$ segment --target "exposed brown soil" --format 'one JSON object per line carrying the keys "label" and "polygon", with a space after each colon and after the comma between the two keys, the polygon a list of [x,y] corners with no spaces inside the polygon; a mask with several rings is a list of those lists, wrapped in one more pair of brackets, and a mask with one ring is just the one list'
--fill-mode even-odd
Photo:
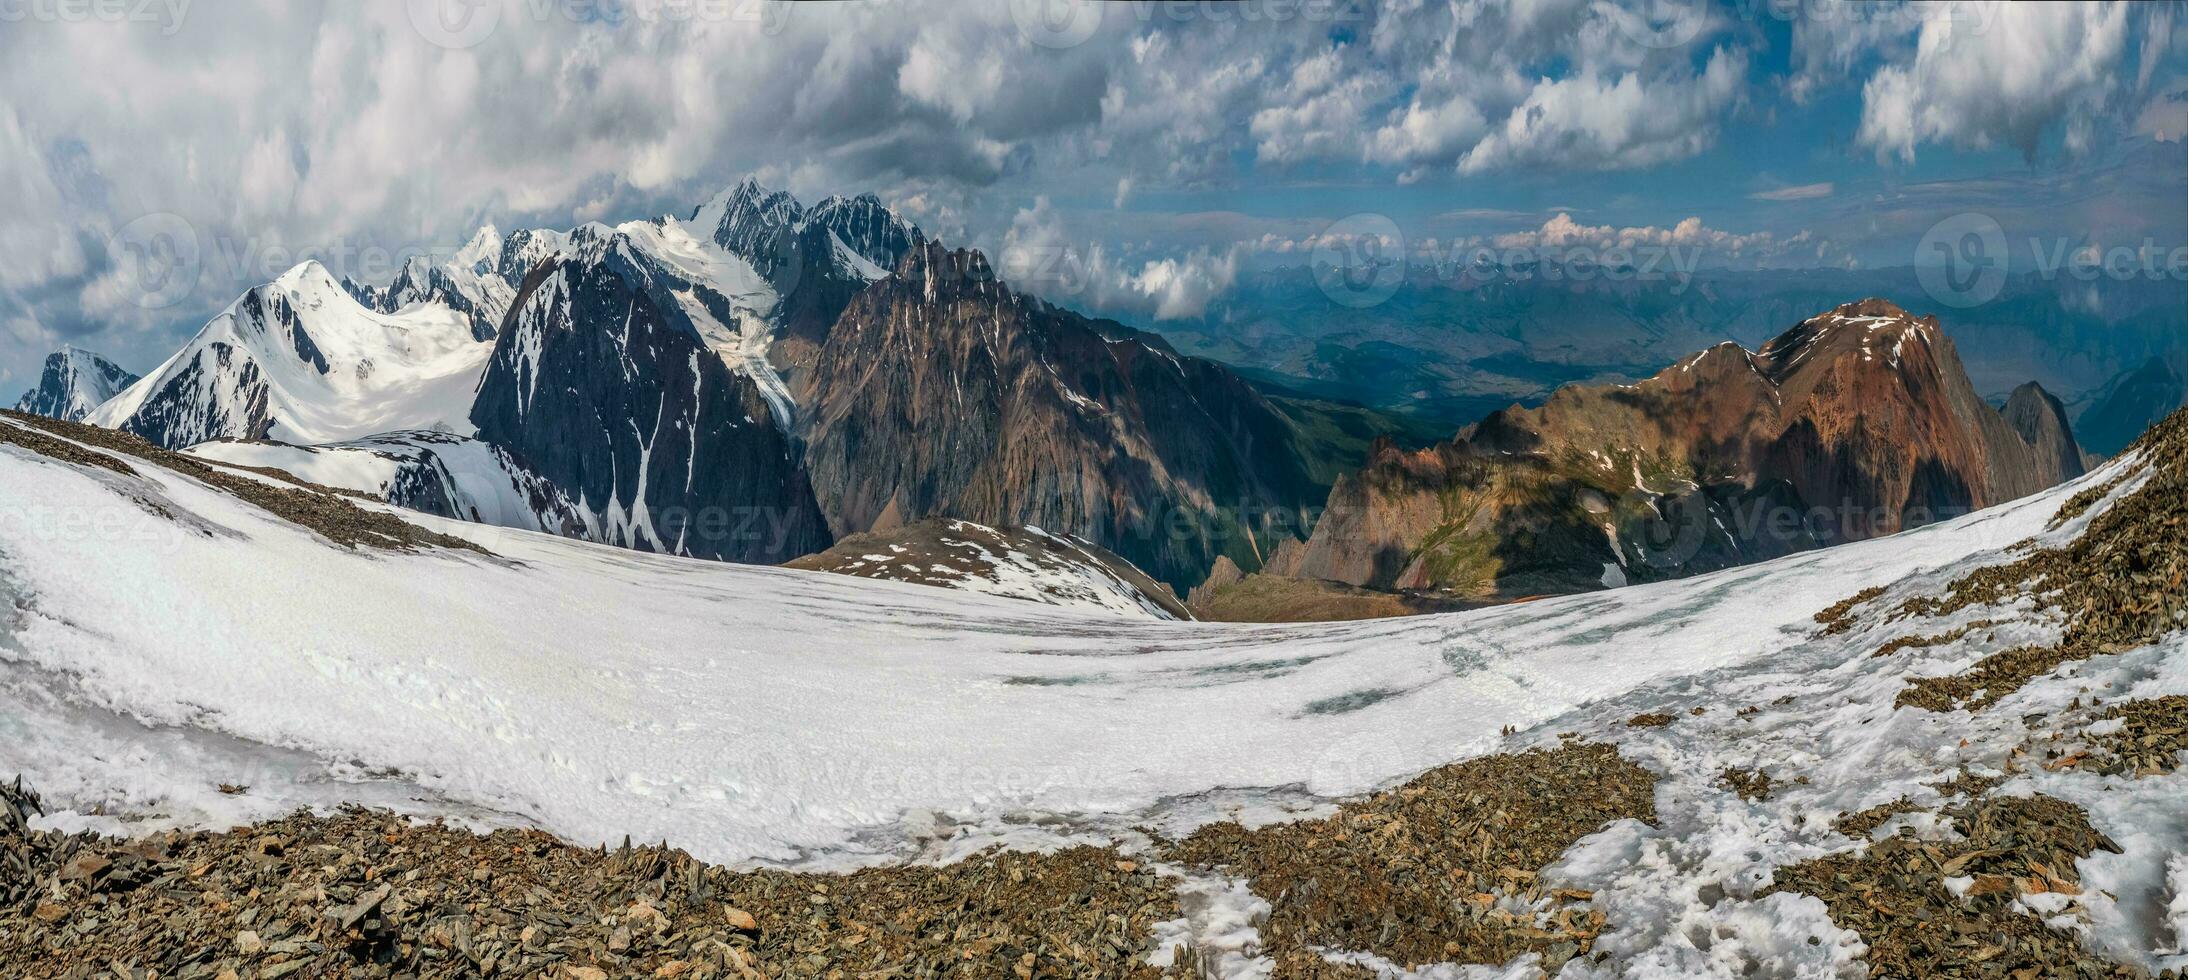
{"label": "exposed brown soil", "polygon": [[1765,771],[1735,767],[1724,770],[1720,776],[1720,782],[1744,800],[1752,802],[1768,801],[1774,792],[1773,778]]}
{"label": "exposed brown soil", "polygon": [[[2075,862],[2099,850],[2118,851],[2117,846],[2091,827],[2082,809],[2051,797],[1988,798],[1948,809],[1963,840],[1932,842],[1897,835],[1871,844],[1865,851],[1837,855],[1776,870],[1773,891],[1799,892],[1823,899],[1835,924],[1858,933],[1869,949],[1865,957],[1871,976],[2040,978],[2138,976],[2137,970],[2101,959],[2083,947],[2075,933],[2052,929],[2039,918],[2008,908],[2017,897],[2039,893],[2080,894]],[[1949,876],[1974,879],[1965,897],[1955,896],[1944,883]]]}
{"label": "exposed brown soil", "polygon": [[2130,469],[2105,482],[2078,492],[2064,503],[2051,520],[2049,527],[2056,529],[2086,513],[2088,509],[2116,490],[2134,474]]}
{"label": "exposed brown soil", "polygon": [[1197,619],[1215,622],[1305,622],[1348,621],[1449,612],[1481,607],[1487,603],[1425,593],[1391,592],[1320,580],[1300,579],[1257,573],[1226,581],[1214,577],[1191,593],[1189,607]]}
{"label": "exposed brown soil", "polygon": [[[102,468],[127,476],[136,476],[134,468],[108,454],[97,452],[51,437],[39,432],[7,425],[0,425],[0,442],[16,445],[35,453],[65,462]],[[17,414],[0,409],[0,416],[15,418]]]}
{"label": "exposed brown soil", "polygon": [[[1047,855],[996,851],[950,866],[871,869],[844,876],[715,868],[668,847],[575,848],[535,830],[483,834],[361,809],[290,817],[223,833],[171,833],[134,841],[26,830],[35,797],[0,788],[0,976],[318,977],[322,976],[787,977],[1139,978],[1198,975],[1198,953],[1187,948],[1168,971],[1146,965],[1155,923],[1180,916],[1173,881],[1115,850],[1082,847]],[[1404,786],[1346,806],[1336,818],[1252,830],[1217,824],[1172,847],[1170,857],[1193,867],[1243,874],[1276,909],[1262,936],[1280,977],[1356,980],[1372,972],[1324,961],[1319,948],[1373,951],[1412,962],[1502,963],[1531,950],[1556,963],[1588,954],[1606,918],[1587,894],[1542,886],[1536,874],[1582,837],[1619,818],[1653,820],[1653,776],[1602,745],[1569,743],[1558,749],[1478,759],[1437,769]]]}
{"label": "exposed brown soil", "polygon": [[1921,807],[1903,797],[1881,805],[1843,815],[1834,822],[1834,828],[1846,836],[1857,839],[1865,838],[1893,817],[1905,813],[1920,812]]}
{"label": "exposed brown soil", "polygon": [[1626,722],[1627,726],[1636,728],[1665,727],[1672,723],[1677,718],[1674,714],[1666,712],[1636,714]]}
{"label": "exposed brown soil", "polygon": [[[113,456],[81,448],[85,445],[137,458],[195,479],[255,505],[283,519],[309,529],[344,547],[407,551],[436,547],[488,553],[467,540],[430,531],[390,515],[360,508],[335,491],[297,480],[288,474],[258,468],[216,466],[154,445],[131,433],[2,410],[0,416],[42,430],[50,436],[0,424],[0,439],[65,462],[99,466],[129,475],[135,472]],[[236,474],[233,469],[242,469],[294,483],[293,490]]]}
{"label": "exposed brown soil", "polygon": [[[1654,775],[1625,760],[1609,745],[1570,743],[1559,748],[1471,760],[1431,771],[1400,789],[1345,806],[1333,817],[1250,830],[1230,822],[1204,828],[1174,848],[1174,859],[1239,875],[1274,908],[1262,932],[1265,948],[1282,963],[1292,963],[1308,947],[1371,952],[1411,965],[1445,962],[1501,964],[1529,951],[1543,954],[1551,973],[1571,957],[1588,955],[1605,915],[1586,905],[1592,895],[1545,888],[1536,875],[1577,841],[1618,819],[1654,820]],[[1328,973],[1279,972],[1279,976],[1332,976]],[[1515,901],[1531,910],[1517,913],[1508,910]]]}

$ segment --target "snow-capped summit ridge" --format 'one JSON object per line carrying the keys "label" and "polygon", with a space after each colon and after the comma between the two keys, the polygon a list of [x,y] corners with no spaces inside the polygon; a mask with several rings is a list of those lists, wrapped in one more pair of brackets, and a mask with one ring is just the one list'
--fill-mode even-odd
{"label": "snow-capped summit ridge", "polygon": [[98,354],[67,344],[46,359],[38,385],[24,394],[14,407],[18,411],[77,422],[139,378]]}
{"label": "snow-capped summit ridge", "polygon": [[265,285],[247,290],[160,367],[88,415],[87,422],[131,431],[174,449],[217,438],[272,439],[301,444],[340,441],[397,429],[468,431],[468,400],[492,346],[475,339],[468,316],[438,302],[409,303],[393,313],[368,308],[318,261],[304,261]]}

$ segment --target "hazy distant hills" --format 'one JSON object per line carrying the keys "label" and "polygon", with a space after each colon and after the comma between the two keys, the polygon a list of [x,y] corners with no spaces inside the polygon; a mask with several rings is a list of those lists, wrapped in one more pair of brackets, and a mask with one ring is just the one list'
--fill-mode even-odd
{"label": "hazy distant hills", "polygon": [[1573,382],[1618,383],[1643,379],[1691,352],[1728,340],[1753,348],[1804,317],[1857,296],[1877,296],[1911,309],[1947,312],[1970,379],[1982,397],[2001,405],[2016,386],[2035,379],[2077,413],[2154,355],[2176,365],[2188,360],[2188,313],[2178,281],[2044,279],[2031,274],[2009,279],[1997,297],[1969,309],[1950,309],[1927,294],[1911,268],[1868,270],[1701,271],[1689,282],[1554,281],[1514,273],[1485,278],[1445,276],[1420,268],[1383,304],[1357,310],[1329,300],[1302,266],[1257,272],[1201,320],[1163,323],[1162,332],[1182,351],[1231,363],[1247,376],[1310,394],[1418,415],[1453,429],[1513,403],[1538,404],[1560,385]]}

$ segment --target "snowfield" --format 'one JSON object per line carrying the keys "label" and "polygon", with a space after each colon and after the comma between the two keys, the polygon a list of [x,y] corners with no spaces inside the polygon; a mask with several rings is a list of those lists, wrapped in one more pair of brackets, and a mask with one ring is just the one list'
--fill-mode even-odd
{"label": "snowfield", "polygon": [[[1834,815],[1928,790],[1941,771],[1997,771],[2036,713],[2056,713],[2091,689],[2188,693],[2181,640],[2070,665],[1977,715],[1892,709],[1906,676],[1945,673],[2004,646],[2051,638],[2049,626],[2023,622],[1896,658],[1869,658],[1891,626],[1819,637],[1813,614],[1870,585],[1892,585],[1887,599],[1947,582],[2031,536],[2056,542],[2079,532],[2091,515],[2045,530],[2064,498],[2135,467],[2125,459],[2071,485],[1932,528],[1691,579],[1462,613],[1359,623],[1272,626],[1150,622],[868,579],[660,557],[538,534],[396,513],[494,553],[351,553],[208,486],[138,461],[136,479],[0,446],[0,586],[16,613],[0,622],[0,773],[20,772],[65,811],[48,822],[123,832],[180,824],[223,825],[348,800],[487,823],[534,824],[581,843],[662,838],[710,861],[832,867],[961,856],[992,842],[1028,846],[1124,838],[1136,824],[1177,832],[1214,819],[1279,820],[1467,756],[1553,743],[1566,731],[1609,743],[1657,773],[1659,826],[1617,823],[1580,843],[1549,873],[1616,911],[1600,942],[1613,976],[1860,976],[1860,944],[1807,895],[1756,897],[1775,867],[1854,846],[1831,827]],[[2077,801],[2128,853],[2084,860],[2083,925],[2092,946],[2145,966],[2178,963],[2188,836],[2181,773],[2137,780],[2041,770],[2003,787]],[[1238,934],[1226,973],[1264,976],[1251,944],[1251,894],[1200,879],[1201,928]],[[1715,782],[1726,766],[1763,766],[1809,779],[1761,802],[1745,802]],[[1626,728],[1632,714],[1662,710],[1682,716],[1676,728]],[[1422,976],[1496,976],[1498,969],[1442,969]],[[1564,976],[1597,975],[1576,960]]]}

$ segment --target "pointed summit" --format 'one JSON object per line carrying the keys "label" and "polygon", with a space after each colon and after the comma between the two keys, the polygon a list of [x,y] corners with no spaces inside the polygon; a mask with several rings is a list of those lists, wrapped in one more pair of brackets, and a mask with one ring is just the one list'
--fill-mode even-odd
{"label": "pointed summit", "polygon": [[14,406],[16,411],[70,421],[79,421],[97,407],[137,381],[138,376],[114,364],[101,355],[72,346],[64,346],[46,359],[38,386],[25,394]]}
{"label": "pointed summit", "polygon": [[503,237],[496,226],[490,223],[480,227],[468,242],[452,256],[449,265],[470,270],[479,274],[495,271],[499,263],[504,243]]}

